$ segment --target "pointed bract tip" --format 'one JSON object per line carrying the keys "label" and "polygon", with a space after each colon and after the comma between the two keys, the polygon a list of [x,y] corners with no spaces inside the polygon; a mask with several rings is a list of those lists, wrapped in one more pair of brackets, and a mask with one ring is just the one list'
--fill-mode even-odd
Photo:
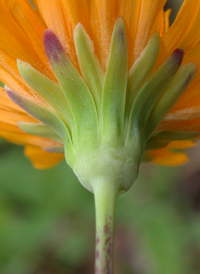
{"label": "pointed bract tip", "polygon": [[41,148],[45,151],[48,152],[52,152],[52,149],[50,148]]}
{"label": "pointed bract tip", "polygon": [[17,105],[17,101],[18,101],[17,99],[18,95],[17,97],[18,94],[14,91],[9,88],[10,87],[4,86],[4,89],[5,91],[12,101],[14,101]]}
{"label": "pointed bract tip", "polygon": [[119,25],[117,24],[121,25],[125,25],[125,22],[123,17],[121,16],[117,18],[115,24],[115,25]]}
{"label": "pointed bract tip", "polygon": [[113,34],[116,33],[117,35],[117,36],[121,42],[127,41],[126,40],[126,31],[125,22],[123,18],[124,17],[118,17],[115,23],[114,30],[113,29]]}
{"label": "pointed bract tip", "polygon": [[151,37],[151,38],[149,42],[153,40],[157,42],[157,44],[158,42],[160,46],[160,44],[161,38],[159,33],[157,32],[153,33],[153,35]]}
{"label": "pointed bract tip", "polygon": [[178,49],[175,49],[173,53],[172,54],[172,55],[176,60],[179,65],[182,63],[183,58],[184,54],[184,50],[180,48],[176,48]]}
{"label": "pointed bract tip", "polygon": [[48,148],[41,148],[45,151],[51,153],[64,153],[64,147],[52,147]]}
{"label": "pointed bract tip", "polygon": [[30,124],[26,122],[25,122],[18,121],[17,124],[18,128],[24,132],[28,133],[26,131],[27,124],[28,125]]}
{"label": "pointed bract tip", "polygon": [[22,76],[25,80],[24,75],[26,75],[27,71],[31,66],[31,65],[19,59],[17,59],[17,66],[21,76]]}
{"label": "pointed bract tip", "polygon": [[80,23],[78,23],[75,28],[74,31],[74,37],[75,41],[78,37],[82,37],[82,35],[86,34],[85,30],[82,24]]}
{"label": "pointed bract tip", "polygon": [[17,66],[21,65],[22,64],[27,63],[22,60],[21,59],[17,59]]}
{"label": "pointed bract tip", "polygon": [[23,66],[24,67],[30,66],[28,67],[32,66],[31,65],[24,61],[19,59],[17,59],[17,63],[18,69]]}
{"label": "pointed bract tip", "polygon": [[4,85],[4,89],[7,94],[9,93],[13,93],[14,91],[11,90],[8,86]]}
{"label": "pointed bract tip", "polygon": [[22,60],[18,59],[17,59],[17,65],[20,75],[23,77],[21,73],[21,68],[25,66],[23,66],[24,64],[24,62]]}
{"label": "pointed bract tip", "polygon": [[82,24],[80,23],[78,23],[75,28],[74,31],[75,33],[80,30],[84,30],[84,28]]}
{"label": "pointed bract tip", "polygon": [[20,129],[22,129],[28,125],[30,125],[30,123],[28,122],[19,121],[18,120],[17,125]]}
{"label": "pointed bract tip", "polygon": [[52,60],[53,58],[57,63],[60,59],[60,55],[63,51],[64,53],[64,49],[56,35],[55,35],[51,29],[47,29],[44,33],[43,38],[43,40],[45,51],[47,55],[48,59]]}
{"label": "pointed bract tip", "polygon": [[9,87],[5,86],[4,89],[7,94],[13,102],[14,102],[19,106],[24,109],[25,109],[24,106],[25,106],[23,98],[24,99],[25,97],[10,89]]}
{"label": "pointed bract tip", "polygon": [[197,65],[195,63],[189,62],[191,63],[187,63],[183,66],[187,66],[189,70],[190,68],[191,72],[195,74],[197,70]]}
{"label": "pointed bract tip", "polygon": [[159,38],[160,38],[160,34],[158,32],[154,32],[151,37],[154,38],[152,37]]}
{"label": "pointed bract tip", "polygon": [[115,27],[113,28],[116,28],[119,32],[123,32],[124,34],[125,30],[125,22],[123,18],[124,17],[118,17],[115,23]]}
{"label": "pointed bract tip", "polygon": [[45,42],[48,40],[56,37],[57,38],[56,36],[51,29],[48,29],[44,31],[43,40]]}

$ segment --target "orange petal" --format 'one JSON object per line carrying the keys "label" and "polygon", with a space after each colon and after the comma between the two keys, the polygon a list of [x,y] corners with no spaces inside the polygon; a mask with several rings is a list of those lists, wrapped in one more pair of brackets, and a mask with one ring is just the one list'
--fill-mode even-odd
{"label": "orange petal", "polygon": [[44,138],[31,135],[27,134],[20,130],[17,126],[5,123],[0,122],[0,136],[10,142],[20,145],[31,145],[41,147],[50,148],[55,146],[59,146],[60,144],[54,141]]}
{"label": "orange petal", "polygon": [[129,52],[129,68],[138,57],[143,50],[149,40],[150,36],[155,32],[159,32],[162,31],[163,21],[163,8],[166,0],[140,0],[142,1],[134,0],[123,0],[118,2],[118,8],[119,12],[116,17],[121,16],[125,19],[126,24],[127,28],[128,48]]}
{"label": "orange petal", "polygon": [[[103,64],[103,68],[105,68],[109,51],[110,41],[114,23],[117,17],[122,16],[126,22],[128,43],[129,57],[129,68],[140,54],[143,50],[149,40],[151,34],[158,30],[158,33],[161,29],[163,21],[162,15],[163,11],[162,10],[166,1],[166,0],[151,0],[147,1],[145,0],[137,1],[139,0],[106,1],[108,0],[100,1],[96,0],[95,4],[91,4],[91,26],[93,34],[94,39],[96,39],[94,45],[97,50],[97,54]],[[98,48],[98,42],[100,39],[100,44]]]}
{"label": "orange petal", "polygon": [[[200,132],[200,107],[199,110],[194,113],[196,117],[197,118],[191,118],[189,119],[187,114],[187,110],[184,112],[179,113],[168,118],[168,120],[166,119],[159,125],[158,129],[161,130],[166,130],[185,131]],[[189,109],[188,112],[191,112]],[[190,114],[191,116],[191,113]]]}
{"label": "orange petal", "polygon": [[32,145],[44,147],[49,147],[56,146],[59,144],[56,142],[48,139],[30,135],[25,133],[18,128],[17,124],[19,121],[36,123],[39,122],[30,116],[10,99],[2,88],[0,88],[0,136],[1,136],[9,141],[22,145],[32,144]]}
{"label": "orange petal", "polygon": [[16,59],[21,59],[32,64],[37,64],[39,61],[38,55],[36,53],[27,36],[8,11],[8,7],[9,3],[7,5],[7,1],[3,0],[0,0],[1,9],[0,10],[0,34],[1,32],[0,41],[0,50],[6,53],[12,57]]}
{"label": "orange petal", "polygon": [[45,169],[50,168],[54,166],[64,159],[64,154],[60,153],[51,153],[47,152],[40,148],[32,146],[27,146],[25,149],[25,154],[31,161],[34,167],[40,169]]}
{"label": "orange petal", "polygon": [[119,12],[116,17],[121,16],[123,17],[126,23],[127,31],[128,48],[129,64],[129,68],[131,67],[133,63],[134,53],[134,47],[135,39],[137,31],[138,24],[140,13],[140,8],[141,4],[140,1],[134,0],[123,0],[121,1],[117,1],[119,2],[118,6]]}
{"label": "orange petal", "polygon": [[0,109],[0,122],[2,122],[8,124],[17,126],[18,122],[21,121],[30,123],[33,122],[33,123],[37,122],[39,122],[30,117],[25,113],[18,112],[13,110],[6,110]]}
{"label": "orange petal", "polygon": [[0,87],[0,109],[3,110],[9,110],[15,112],[19,111],[17,112],[26,113],[24,114],[28,115],[27,113],[11,100],[10,98],[6,93],[3,88]]}
{"label": "orange petal", "polygon": [[[194,79],[200,78],[200,65],[199,67],[200,61],[200,45],[199,43],[197,44],[188,51],[185,55],[183,60],[183,64],[190,62],[197,64],[197,71],[195,75]],[[200,38],[200,35],[199,36]]]}
{"label": "orange petal", "polygon": [[[11,89],[18,90],[18,91],[21,95],[26,96],[26,95],[31,97],[30,93],[27,88],[27,84],[24,81],[20,75],[17,69],[16,60],[15,60],[7,55],[0,51],[0,81],[11,88]],[[3,89],[1,87],[1,94],[6,91],[4,91],[2,92]]]}
{"label": "orange petal", "polygon": [[[87,0],[81,0],[81,9],[80,6],[80,1],[78,0],[72,0],[74,1],[68,0],[60,0],[64,9],[65,14],[68,16],[64,18],[68,20],[66,22],[68,25],[68,27],[69,29],[71,24],[72,28],[72,32],[75,27],[76,27],[78,23],[81,23],[84,27],[87,33],[89,29],[89,21],[90,23],[89,16],[89,5]],[[73,31],[71,34],[73,35]]]}
{"label": "orange petal", "polygon": [[152,151],[149,152],[149,155],[152,160],[152,162],[158,164],[162,165],[171,166],[181,165],[189,161],[189,160],[186,154],[178,152],[179,153],[175,153],[171,151],[166,148],[163,149]]}
{"label": "orange petal", "polygon": [[[151,33],[156,31],[156,29],[151,30],[153,26],[157,26],[158,25],[154,22],[157,20],[161,23],[159,15],[160,13],[163,9],[166,2],[166,0],[141,0],[140,3],[139,19],[138,21],[137,30],[135,38],[134,55],[134,60],[136,60],[139,56],[143,50],[147,43],[150,37]],[[134,14],[135,16],[135,12],[134,10]]]}
{"label": "orange petal", "polygon": [[182,141],[174,141],[170,142],[168,146],[165,148],[171,149],[175,149],[180,150],[178,149],[182,150],[197,146],[197,143],[195,141],[191,140],[186,140]]}
{"label": "orange petal", "polygon": [[162,36],[164,34],[165,30],[165,12],[162,10],[161,10],[158,15],[156,20],[155,21],[151,32],[152,34],[156,32],[160,34]]}
{"label": "orange petal", "polygon": [[172,109],[167,117],[167,120],[174,115],[174,117],[178,115],[178,113],[181,114],[181,112],[187,114],[187,118],[185,114],[183,118],[188,119],[194,118],[199,116],[200,106],[200,78],[192,82],[188,88],[183,94]]}
{"label": "orange petal", "polygon": [[200,3],[199,1],[198,13],[197,11],[196,17],[190,30],[183,40],[181,41],[180,46],[182,48],[186,51],[187,51],[198,42],[200,41],[200,27],[199,29],[200,23]]}
{"label": "orange petal", "polygon": [[49,66],[48,58],[46,57],[44,49],[43,44],[42,38],[46,27],[42,22],[31,5],[30,4],[30,3],[25,0],[4,0],[7,11],[10,16],[14,19],[17,24],[23,31],[26,35],[28,39],[30,42],[29,49],[31,46],[36,53],[39,61],[35,64],[34,63],[35,68],[50,77],[53,78],[53,73]]}
{"label": "orange petal", "polygon": [[[165,34],[163,35],[162,40],[162,45],[158,60],[157,65],[158,66],[170,55],[175,48],[179,47],[183,47],[184,50],[187,50],[188,46],[192,46],[193,41],[190,41],[190,31],[192,28],[196,18],[199,9],[200,1],[198,0],[185,0],[180,11],[177,16],[177,17],[175,21]],[[187,41],[187,46],[186,44],[182,44],[182,41],[184,41],[184,37]]]}
{"label": "orange petal", "polygon": [[[166,1],[144,1],[130,0],[126,1],[119,1],[119,14],[116,16],[122,16],[125,20],[127,28],[128,47],[129,53],[129,68],[137,58],[144,48],[147,43],[149,39],[151,34],[157,31],[158,33],[162,29],[163,21],[163,11],[162,9]],[[144,31],[143,34],[139,32]],[[134,53],[134,47],[136,48]],[[147,16],[147,18],[144,17]]]}
{"label": "orange petal", "polygon": [[[1,81],[10,88],[30,100],[42,106],[48,107],[47,105],[42,98],[37,95],[27,84],[20,75],[17,68],[16,61],[7,55],[3,53],[0,50],[0,81]],[[2,88],[0,88],[0,93],[2,93]]]}
{"label": "orange petal", "polygon": [[171,9],[169,9],[165,12],[164,13],[164,32],[165,34],[168,30],[170,25],[170,21]]}
{"label": "orange petal", "polygon": [[96,53],[99,59],[103,69],[105,72],[109,52],[111,37],[114,25],[116,18],[121,14],[117,15],[117,2],[119,1],[113,0],[109,0],[111,1],[103,0],[101,1],[97,0],[93,0],[95,1],[90,1],[90,22],[91,38],[94,42],[94,46],[96,51]]}
{"label": "orange petal", "polygon": [[[54,32],[61,42],[65,50],[68,54],[71,60],[74,64],[77,64],[77,58],[76,56],[74,43],[73,36],[73,28],[67,13],[66,12],[66,8],[61,0],[50,0],[52,1],[46,0],[34,0],[33,2],[40,16],[44,21],[48,28],[49,28]],[[75,1],[70,1],[73,2]],[[81,6],[82,8],[82,3]],[[80,11],[80,6],[79,8]],[[80,1],[79,4],[80,5]]]}
{"label": "orange petal", "polygon": [[0,96],[0,122],[9,124],[17,126],[17,124],[19,121],[36,123],[39,122],[30,116],[23,110],[14,103],[7,95],[7,94],[4,96],[3,97],[1,93]]}

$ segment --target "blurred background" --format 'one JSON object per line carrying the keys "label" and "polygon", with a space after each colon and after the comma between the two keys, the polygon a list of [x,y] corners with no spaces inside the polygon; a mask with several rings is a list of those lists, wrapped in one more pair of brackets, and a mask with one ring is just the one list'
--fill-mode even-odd
{"label": "blurred background", "polygon": [[[23,154],[23,148],[15,146],[0,139],[0,274],[93,274],[95,227],[94,205],[93,196],[81,186],[72,172],[64,162],[49,170],[41,171],[33,169],[30,162]],[[149,164],[142,165],[140,175],[130,191],[119,198],[116,211],[115,254],[115,274],[196,274],[200,273],[200,149],[196,147],[188,151],[191,162],[184,166],[173,168],[162,167]],[[172,22],[183,0],[172,1],[167,2],[167,8],[172,8]]]}

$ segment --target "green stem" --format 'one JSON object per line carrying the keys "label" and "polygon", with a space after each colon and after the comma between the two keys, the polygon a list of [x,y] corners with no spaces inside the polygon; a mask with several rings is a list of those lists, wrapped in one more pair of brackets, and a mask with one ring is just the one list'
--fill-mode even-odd
{"label": "green stem", "polygon": [[94,192],[96,213],[96,245],[95,268],[95,274],[113,274],[113,241],[114,221],[114,217],[115,205],[118,194],[118,190],[117,185],[107,181],[107,180],[100,179],[93,184],[94,188]]}

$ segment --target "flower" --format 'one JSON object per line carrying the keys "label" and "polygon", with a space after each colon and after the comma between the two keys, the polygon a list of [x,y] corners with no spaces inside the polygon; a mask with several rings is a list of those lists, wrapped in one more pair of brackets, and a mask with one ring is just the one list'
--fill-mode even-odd
{"label": "flower", "polygon": [[200,82],[200,27],[200,0],[185,0],[181,9],[173,25],[169,28],[169,19],[170,11],[163,11],[166,0],[48,0],[33,0],[34,8],[28,0],[0,0],[0,79],[5,85],[0,91],[0,135],[7,140],[26,146],[25,154],[33,161],[35,167],[42,168],[51,167],[64,158],[71,167],[85,188],[94,193],[96,213],[96,257],[95,273],[112,273],[113,241],[113,226],[115,202],[119,194],[129,189],[137,177],[140,164],[143,160],[161,164],[172,165],[182,164],[187,161],[187,157],[181,150],[195,145],[194,139],[200,136],[200,93],[198,89]]}
{"label": "flower", "polygon": [[[167,84],[171,83],[170,90],[173,94],[173,87],[183,79],[181,86],[169,103],[163,103],[160,96],[160,106],[168,112],[161,115],[161,111],[156,105],[150,109],[151,128],[157,128],[149,135],[144,160],[167,165],[181,164],[187,161],[187,157],[181,150],[195,145],[194,139],[200,131],[200,77],[199,73],[200,65],[200,0],[185,0],[175,22],[169,28],[169,21],[170,11],[163,11],[166,0],[128,0],[92,1],[82,0],[80,10],[80,1],[76,0],[33,0],[34,7],[26,0],[0,0],[0,79],[5,85],[5,90],[0,88],[0,136],[12,142],[26,147],[25,153],[37,168],[47,168],[54,165],[64,158],[63,143],[56,131],[58,127],[61,132],[61,121],[70,129],[73,117],[78,110],[82,110],[76,117],[79,129],[71,140],[71,151],[76,138],[82,138],[82,145],[84,146],[84,125],[79,121],[95,115],[101,110],[94,110],[97,101],[101,99],[102,87],[109,58],[112,37],[114,26],[120,29],[123,36],[126,31],[127,40],[121,37],[123,43],[122,47],[126,48],[126,40],[128,58],[126,63],[126,55],[122,56],[125,74],[118,74],[119,78],[126,78],[129,70],[129,77],[128,88],[131,81],[131,68],[139,64],[140,72],[144,71],[143,79],[136,83],[140,89],[171,55],[177,48],[185,50],[182,65],[189,63],[173,83],[169,80]],[[56,65],[56,58],[51,51],[53,47],[62,52],[64,50],[72,64],[67,70],[63,64],[63,71],[69,74],[65,77],[77,77],[79,83],[71,94],[72,105],[65,100],[60,87],[62,73]],[[178,58],[174,74],[178,69],[182,60],[182,50],[177,50],[174,54],[173,60]],[[134,97],[127,92],[126,106],[132,107]],[[97,117],[93,117],[89,121],[91,128],[95,126]],[[87,55],[82,52],[78,43],[88,50]],[[79,84],[87,91],[81,93],[78,89]],[[89,59],[92,63],[92,68],[86,67]],[[84,114],[88,104],[91,113]],[[125,104],[123,100],[118,103],[120,111],[121,104]],[[35,113],[38,113],[40,119],[36,119]],[[92,96],[84,95],[89,91]],[[125,21],[125,32],[122,27]],[[90,74],[97,77],[91,79]],[[55,119],[55,123],[51,122],[50,119]],[[72,135],[71,131],[65,134]],[[159,32],[159,38],[155,34]],[[16,93],[23,97],[17,97]],[[88,137],[88,143],[92,140]],[[163,98],[167,100],[167,95]],[[31,113],[30,108],[34,109]]]}

